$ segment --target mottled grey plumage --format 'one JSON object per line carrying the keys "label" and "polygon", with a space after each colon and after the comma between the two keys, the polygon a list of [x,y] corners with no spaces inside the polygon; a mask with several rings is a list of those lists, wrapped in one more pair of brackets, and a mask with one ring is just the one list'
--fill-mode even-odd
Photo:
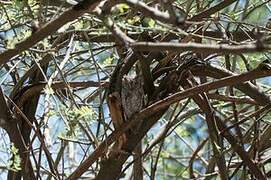
{"label": "mottled grey plumage", "polygon": [[143,105],[143,98],[144,94],[143,85],[143,80],[142,76],[138,76],[134,78],[126,77],[124,77],[122,83],[122,88],[121,95],[122,103],[124,114],[126,120],[130,118],[134,113],[138,112],[142,109]]}

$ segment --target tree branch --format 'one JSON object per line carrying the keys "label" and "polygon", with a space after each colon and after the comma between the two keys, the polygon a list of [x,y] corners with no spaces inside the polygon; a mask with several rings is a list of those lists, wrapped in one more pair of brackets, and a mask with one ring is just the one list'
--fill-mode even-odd
{"label": "tree branch", "polygon": [[189,43],[181,43],[161,42],[157,43],[149,42],[135,42],[130,44],[130,46],[133,50],[138,51],[147,51],[152,52],[167,51],[182,52],[186,51],[190,51],[207,54],[215,53],[232,54],[250,53],[255,52],[261,52],[271,50],[271,45],[258,43],[239,45],[233,45],[221,44],[217,45],[213,44]]}
{"label": "tree branch", "polygon": [[0,65],[2,65],[6,63],[12,58],[24,51],[28,49],[37,43],[53,33],[68,22],[69,22],[89,11],[92,11],[97,6],[100,1],[98,0],[85,0],[74,6],[63,13],[58,17],[45,25],[35,32],[28,38],[21,42],[15,45],[15,47],[16,48],[7,50],[0,54]]}

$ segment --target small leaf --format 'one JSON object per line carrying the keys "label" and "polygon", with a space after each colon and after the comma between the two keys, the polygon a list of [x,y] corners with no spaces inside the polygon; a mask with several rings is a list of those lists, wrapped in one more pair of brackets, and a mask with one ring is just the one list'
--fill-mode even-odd
{"label": "small leaf", "polygon": [[8,168],[16,172],[20,170],[21,170],[21,159],[18,153],[19,150],[17,149],[13,143],[11,143],[10,150],[10,151],[12,155],[10,160],[8,164]]}
{"label": "small leaf", "polygon": [[112,57],[108,57],[108,59],[107,57],[103,63],[105,65],[111,65],[113,62],[114,58]]}
{"label": "small leaf", "polygon": [[128,24],[134,25],[140,23],[140,17],[139,16],[135,16],[132,18],[127,20]]}
{"label": "small leaf", "polygon": [[120,3],[122,4],[119,4],[113,8],[112,13],[116,15],[117,14],[122,14],[126,12],[127,12],[130,7],[126,4],[124,3]]}
{"label": "small leaf", "polygon": [[144,18],[142,22],[142,26],[145,27],[151,27],[151,28],[155,27],[156,23],[155,20],[154,20],[151,18]]}
{"label": "small leaf", "polygon": [[117,7],[120,13],[122,14],[126,12],[129,8],[129,6],[127,4],[123,3],[122,3],[117,6]]}

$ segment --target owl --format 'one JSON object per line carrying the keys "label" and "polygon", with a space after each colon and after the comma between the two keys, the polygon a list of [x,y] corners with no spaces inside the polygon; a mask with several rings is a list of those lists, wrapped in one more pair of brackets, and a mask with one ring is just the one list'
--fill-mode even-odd
{"label": "owl", "polygon": [[122,104],[124,115],[125,120],[128,120],[134,113],[138,112],[142,109],[143,105],[144,96],[143,81],[143,77],[141,76],[137,76],[133,78],[126,76],[123,78],[122,85],[121,96]]}

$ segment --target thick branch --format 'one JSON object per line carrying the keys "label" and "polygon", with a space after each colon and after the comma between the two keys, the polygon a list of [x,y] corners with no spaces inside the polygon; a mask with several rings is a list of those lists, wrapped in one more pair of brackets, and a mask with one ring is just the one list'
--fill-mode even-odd
{"label": "thick branch", "polygon": [[7,105],[7,103],[5,99],[4,95],[2,91],[2,89],[0,86],[0,108],[1,106],[0,111],[0,127],[1,127],[6,130],[7,130],[8,126],[6,125],[9,123],[7,123],[9,120],[9,109]]}
{"label": "thick branch", "polygon": [[78,167],[69,177],[69,179],[75,179],[81,175],[101,156],[105,155],[106,151],[106,147],[110,146],[114,141],[130,128],[136,124],[142,119],[149,117],[157,112],[161,111],[166,108],[170,105],[174,103],[197,94],[211,90],[227,86],[234,85],[238,82],[239,83],[271,75],[271,70],[266,70],[264,71],[260,69],[256,69],[256,70],[245,73],[240,75],[236,75],[229,77],[224,78],[215,82],[207,83],[191,88],[181,92],[178,92],[172,95],[149,106],[138,113],[132,116],[130,120],[121,125],[121,126],[118,130],[113,132],[106,140],[102,142],[86,160],[81,163]]}
{"label": "thick branch", "polygon": [[[242,83],[234,85],[235,87],[253,99],[259,104],[262,105],[270,104],[271,102],[271,101],[270,97],[262,92],[260,92],[258,88],[256,86],[249,82],[244,82],[246,83]],[[222,78],[232,76],[237,74],[232,73],[232,72],[222,68],[223,67],[216,67],[208,65],[202,66],[201,64],[200,66],[196,66],[192,68],[192,71],[194,75],[201,76],[207,76],[215,78]]]}
{"label": "thick branch", "polygon": [[202,19],[202,18],[206,18],[213,14],[214,14],[219,11],[232,4],[238,0],[225,0],[212,7],[194,16],[190,19],[188,20],[193,21],[203,20]]}
{"label": "thick branch", "polygon": [[161,42],[157,43],[149,42],[137,42],[129,44],[131,48],[137,51],[148,51],[152,52],[167,51],[182,52],[187,51],[191,51],[201,53],[211,54],[214,53],[233,54],[250,53],[255,52],[259,52],[271,50],[271,46],[266,44],[262,44],[258,43],[241,45],[235,45],[219,44],[219,45],[195,43],[181,43]]}
{"label": "thick branch", "polygon": [[[24,102],[33,96],[37,95],[38,94],[46,87],[47,83],[40,83],[32,85],[29,87],[25,87],[26,89],[20,97],[19,101],[17,103],[18,107],[22,107],[20,106],[24,104]],[[83,81],[81,82],[68,82],[69,87],[76,88],[80,88],[97,87],[106,87],[108,86],[108,82],[103,82],[87,81]],[[65,82],[54,82],[51,86],[52,89],[57,90],[67,88]]]}
{"label": "thick branch", "polygon": [[31,35],[30,37],[23,41],[17,44],[14,49],[11,49],[7,50],[0,54],[0,65],[2,65],[6,63],[12,58],[17,55],[26,50],[45,38],[53,33],[68,22],[69,22],[84,14],[86,12],[91,11],[98,5],[99,1],[97,0],[85,0],[80,3],[69,9],[63,13],[58,17],[47,24]]}

